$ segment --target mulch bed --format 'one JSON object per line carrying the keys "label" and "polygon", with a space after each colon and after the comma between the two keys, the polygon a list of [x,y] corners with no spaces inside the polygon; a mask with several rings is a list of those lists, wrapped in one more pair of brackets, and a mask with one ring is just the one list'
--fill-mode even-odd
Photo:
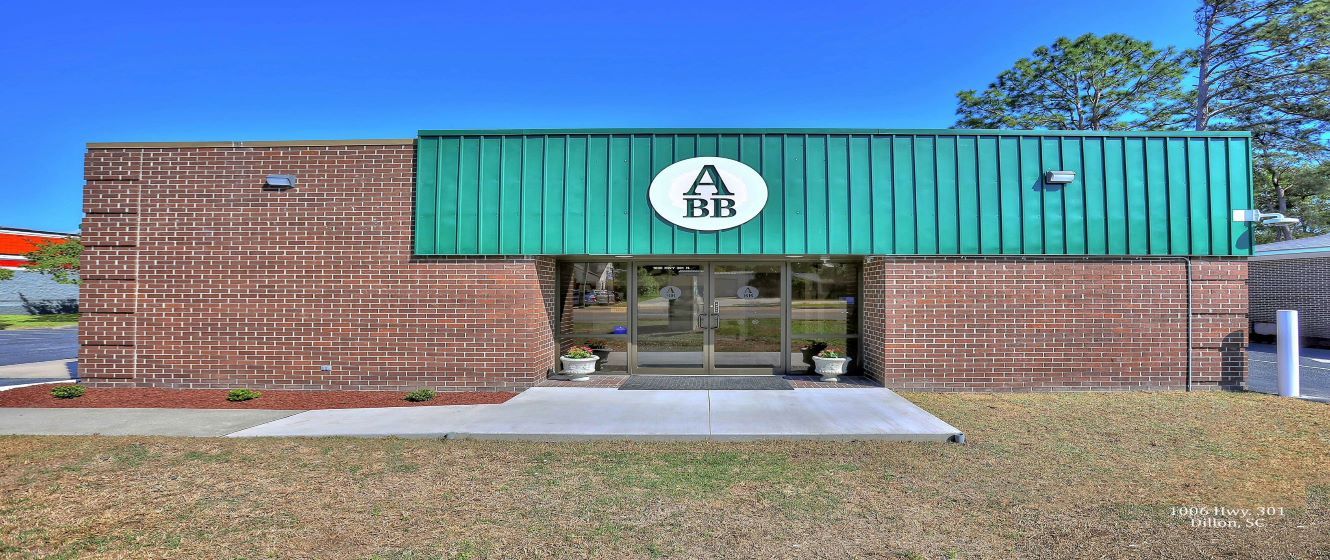
{"label": "mulch bed", "polygon": [[98,388],[89,388],[84,396],[70,399],[54,398],[50,391],[61,384],[47,384],[0,391],[0,407],[51,408],[164,408],[300,410],[486,404],[500,404],[517,395],[513,392],[440,392],[436,398],[422,402],[404,401],[405,392],[375,391],[315,391],[261,390],[262,397],[248,401],[232,402],[225,399],[229,390],[181,389]]}

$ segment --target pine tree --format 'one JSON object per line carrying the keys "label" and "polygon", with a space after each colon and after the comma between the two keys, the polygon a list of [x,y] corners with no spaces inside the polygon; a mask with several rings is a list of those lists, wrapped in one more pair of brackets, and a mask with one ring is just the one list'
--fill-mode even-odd
{"label": "pine tree", "polygon": [[[1314,208],[1290,203],[1290,196],[1297,196],[1300,202],[1317,200],[1304,198],[1320,190],[1313,180],[1324,175],[1315,166],[1330,156],[1327,138],[1330,133],[1330,0],[1203,0],[1196,12],[1197,31],[1202,42],[1195,52],[1198,82],[1194,95],[1193,125],[1196,130],[1230,129],[1251,131],[1253,135],[1257,198],[1268,208],[1297,215]],[[1296,234],[1311,235],[1317,228],[1280,226],[1277,239],[1292,239]]]}
{"label": "pine tree", "polygon": [[1185,119],[1184,95],[1181,82],[1186,71],[1186,56],[1173,47],[1155,48],[1152,43],[1120,34],[1100,36],[1086,34],[1074,39],[1059,38],[1051,45],[1037,48],[1031,57],[1018,60],[1012,68],[1003,72],[982,92],[967,90],[958,93],[957,127],[1005,129],[1142,130],[1172,128],[1183,124]]}

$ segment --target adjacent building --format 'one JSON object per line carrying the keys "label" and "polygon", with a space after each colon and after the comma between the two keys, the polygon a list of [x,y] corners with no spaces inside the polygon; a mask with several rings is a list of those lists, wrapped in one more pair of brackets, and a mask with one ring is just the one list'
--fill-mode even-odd
{"label": "adjacent building", "polygon": [[37,249],[43,244],[62,243],[77,234],[16,228],[0,227],[0,267],[14,272],[13,277],[0,282],[0,314],[20,314],[27,315],[78,312],[78,285],[58,283],[51,276],[38,272],[28,271],[23,268],[28,262],[26,254]]}
{"label": "adjacent building", "polygon": [[286,142],[89,143],[86,162],[81,377],[92,385],[201,388],[521,390],[557,371],[560,351],[576,343],[602,348],[602,374],[780,375],[805,371],[811,351],[828,346],[846,350],[855,369],[893,388],[951,391],[1059,391],[1238,387],[1244,382],[1251,224],[1234,220],[1234,211],[1252,208],[1249,136],[1234,132],[1172,133],[836,129],[423,130],[413,139]]}
{"label": "adjacent building", "polygon": [[1257,245],[1249,266],[1250,318],[1255,335],[1271,338],[1275,333],[1275,313],[1279,310],[1298,310],[1300,333],[1305,343],[1330,348],[1330,234],[1314,237]]}

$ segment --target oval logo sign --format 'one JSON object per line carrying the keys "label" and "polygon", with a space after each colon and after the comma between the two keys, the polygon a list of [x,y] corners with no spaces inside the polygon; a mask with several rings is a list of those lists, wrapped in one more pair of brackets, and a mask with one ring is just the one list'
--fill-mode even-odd
{"label": "oval logo sign", "polygon": [[649,187],[649,200],[655,212],[669,222],[688,229],[707,231],[724,230],[742,225],[757,216],[764,207],[768,197],[768,187],[760,174],[750,167],[738,161],[717,157],[697,157],[673,163],[656,175]]}

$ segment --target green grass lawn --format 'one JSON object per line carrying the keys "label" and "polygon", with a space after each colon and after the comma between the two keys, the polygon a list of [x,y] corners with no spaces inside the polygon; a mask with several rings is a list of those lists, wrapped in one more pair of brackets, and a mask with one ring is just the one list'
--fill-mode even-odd
{"label": "green grass lawn", "polygon": [[[655,443],[636,442],[542,443],[380,439],[199,439],[130,437],[0,437],[0,555],[9,558],[639,558],[1166,558],[1229,557],[1306,558],[1330,555],[1330,406],[1253,394],[1175,393],[981,394],[905,394],[968,434],[967,445],[867,442]],[[1246,509],[1250,512],[1197,516],[1200,527],[1175,509],[1188,507]],[[1258,507],[1282,509],[1258,515]]]}
{"label": "green grass lawn", "polygon": [[67,314],[25,315],[12,315],[0,314],[0,330],[32,328],[75,326],[78,324],[79,313]]}

